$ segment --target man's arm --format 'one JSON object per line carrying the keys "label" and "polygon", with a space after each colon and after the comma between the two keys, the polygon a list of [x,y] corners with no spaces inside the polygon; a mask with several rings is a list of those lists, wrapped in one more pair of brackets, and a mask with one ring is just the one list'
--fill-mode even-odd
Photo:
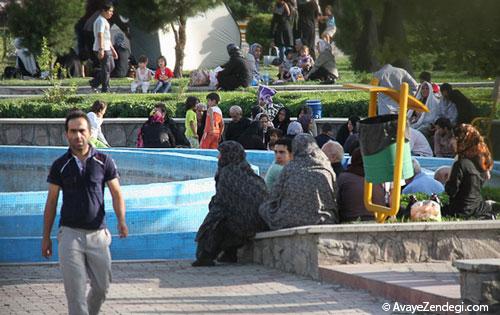
{"label": "man's arm", "polygon": [[54,184],[49,184],[49,188],[45,207],[44,214],[44,225],[43,229],[42,250],[42,256],[48,259],[52,254],[52,243],[50,237],[51,232],[53,224],[55,219],[56,213],[56,209],[59,195],[60,187]]}
{"label": "man's arm", "polygon": [[98,32],[98,46],[99,44],[98,53],[98,59],[100,60],[104,58],[104,33],[102,32]]}
{"label": "man's arm", "polygon": [[121,238],[128,237],[128,228],[125,221],[125,205],[120,186],[118,178],[113,179],[108,181],[107,184],[111,194],[113,203],[113,207],[118,221],[118,230]]}

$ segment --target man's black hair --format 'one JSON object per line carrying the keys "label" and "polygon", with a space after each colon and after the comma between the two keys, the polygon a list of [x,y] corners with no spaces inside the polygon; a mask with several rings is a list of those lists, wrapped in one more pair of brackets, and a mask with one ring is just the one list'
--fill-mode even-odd
{"label": "man's black hair", "polygon": [[276,145],[282,145],[286,146],[288,152],[291,153],[292,153],[292,139],[288,137],[284,137],[279,139],[278,139],[275,144]]}
{"label": "man's black hair", "polygon": [[450,119],[443,117],[441,117],[436,120],[434,124],[439,127],[444,129],[453,130],[453,128]]}
{"label": "man's black hair", "polygon": [[107,11],[114,7],[113,1],[105,1],[102,6],[102,11]]}
{"label": "man's black hair", "polygon": [[443,83],[442,85],[441,83],[440,89],[441,91],[446,90],[444,91],[451,92],[453,90],[452,85],[448,83]]}
{"label": "man's black hair", "polygon": [[220,97],[217,93],[213,92],[211,93],[209,93],[206,98],[207,100],[211,100],[216,101],[217,105],[220,101]]}
{"label": "man's black hair", "polygon": [[74,119],[83,118],[86,120],[88,128],[89,131],[90,129],[90,121],[86,113],[78,109],[74,109],[76,110],[72,110],[67,114],[65,122],[65,131],[68,132],[68,128],[69,122],[70,121]]}
{"label": "man's black hair", "polygon": [[333,129],[333,125],[330,123],[327,123],[323,124],[321,129],[323,133],[331,132]]}

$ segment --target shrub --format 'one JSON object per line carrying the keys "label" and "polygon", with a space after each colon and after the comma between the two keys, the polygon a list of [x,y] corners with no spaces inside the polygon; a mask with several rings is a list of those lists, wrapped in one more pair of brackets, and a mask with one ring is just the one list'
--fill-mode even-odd
{"label": "shrub", "polygon": [[271,40],[271,33],[270,28],[271,24],[272,16],[271,14],[257,14],[249,20],[246,31],[246,39],[249,44],[258,43],[263,45],[263,53],[266,54],[269,49]]}

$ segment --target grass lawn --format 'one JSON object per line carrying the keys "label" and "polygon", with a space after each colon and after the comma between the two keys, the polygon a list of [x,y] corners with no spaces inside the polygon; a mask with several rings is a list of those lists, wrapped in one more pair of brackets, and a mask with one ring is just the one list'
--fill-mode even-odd
{"label": "grass lawn", "polygon": [[[371,73],[361,72],[356,72],[352,70],[351,63],[348,57],[344,56],[337,59],[337,64],[340,75],[339,84],[348,83],[368,83],[372,77]],[[434,81],[439,83],[444,82],[465,82],[488,81],[494,82],[495,78],[491,78],[475,76],[471,76],[464,72],[436,71],[432,73]],[[36,79],[32,80],[24,80],[15,79],[11,80],[0,80],[0,85],[25,86],[43,86],[50,85],[49,81]],[[62,81],[63,85],[89,86],[88,80],[91,78],[69,78]],[[122,86],[130,85],[132,79],[126,78],[111,78],[111,86]],[[188,85],[189,77],[189,72],[185,72],[185,77],[181,79],[173,79],[173,85],[182,86]],[[268,71],[272,78],[276,78],[278,71],[277,67],[269,66],[271,67],[262,67],[261,72]],[[0,69],[3,69],[7,63],[11,66],[12,59],[0,61]],[[289,84],[318,84],[318,81],[306,81],[298,83],[286,83]],[[3,44],[0,41],[0,46]]]}

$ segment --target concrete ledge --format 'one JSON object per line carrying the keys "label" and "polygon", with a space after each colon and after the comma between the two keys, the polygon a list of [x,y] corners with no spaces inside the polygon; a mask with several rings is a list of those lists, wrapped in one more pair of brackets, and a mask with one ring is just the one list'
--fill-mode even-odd
{"label": "concrete ledge", "polygon": [[296,235],[335,233],[355,233],[380,232],[431,231],[482,230],[496,230],[500,229],[500,220],[495,221],[465,221],[459,222],[429,223],[425,222],[407,223],[377,224],[378,223],[356,224],[326,225],[316,225],[299,227],[279,230],[275,231],[259,233],[255,236],[256,240],[269,238],[284,237]]}
{"label": "concrete ledge", "polygon": [[462,222],[422,223],[372,224],[358,224],[307,226],[262,233],[257,234],[252,245],[249,249],[250,253],[242,253],[242,256],[251,257],[253,262],[276,268],[281,270],[319,279],[319,265],[365,264],[382,263],[417,263],[439,261],[451,261],[459,259],[500,258],[500,221],[466,221]]}

